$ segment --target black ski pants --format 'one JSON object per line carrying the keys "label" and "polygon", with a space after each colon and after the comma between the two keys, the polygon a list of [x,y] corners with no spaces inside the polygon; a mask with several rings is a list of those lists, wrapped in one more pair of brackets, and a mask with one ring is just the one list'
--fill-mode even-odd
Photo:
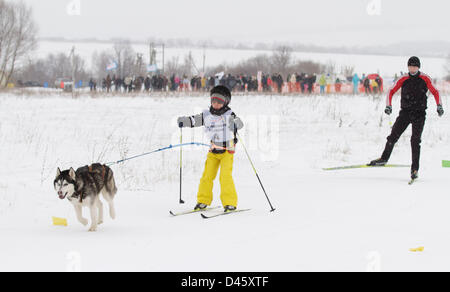
{"label": "black ski pants", "polygon": [[411,147],[412,151],[412,171],[419,170],[420,165],[421,140],[426,118],[426,110],[401,110],[400,114],[395,123],[392,129],[392,133],[387,139],[387,143],[381,159],[388,161],[391,155],[395,145],[411,123],[412,127]]}

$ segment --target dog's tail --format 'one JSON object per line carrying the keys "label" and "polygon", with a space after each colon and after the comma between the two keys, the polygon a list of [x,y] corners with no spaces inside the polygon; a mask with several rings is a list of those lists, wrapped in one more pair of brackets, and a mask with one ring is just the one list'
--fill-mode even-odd
{"label": "dog's tail", "polygon": [[105,167],[105,186],[106,190],[110,195],[114,197],[117,193],[117,189],[114,177],[114,174],[111,168],[107,166],[103,166]]}

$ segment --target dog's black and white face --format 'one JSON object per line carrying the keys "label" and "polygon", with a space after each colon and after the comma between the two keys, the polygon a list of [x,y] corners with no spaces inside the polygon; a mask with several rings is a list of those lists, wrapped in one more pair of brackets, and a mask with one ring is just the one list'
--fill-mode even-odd
{"label": "dog's black and white face", "polygon": [[62,171],[58,168],[57,170],[56,177],[54,181],[54,186],[56,193],[57,191],[58,198],[62,200],[68,197],[70,197],[75,193],[76,179],[76,174],[73,168],[69,169],[71,170]]}

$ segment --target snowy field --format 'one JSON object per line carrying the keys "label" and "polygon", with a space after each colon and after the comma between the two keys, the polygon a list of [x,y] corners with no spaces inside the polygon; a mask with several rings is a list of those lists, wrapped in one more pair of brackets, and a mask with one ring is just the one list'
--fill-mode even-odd
{"label": "snowy field", "polygon": [[[384,101],[361,96],[294,97],[262,96],[235,97],[231,106],[247,125],[242,135],[270,198],[277,211],[272,213],[240,143],[235,159],[234,175],[240,208],[252,208],[251,212],[204,220],[198,214],[174,218],[169,217],[169,210],[182,210],[195,206],[197,190],[208,148],[196,146],[183,148],[185,206],[178,205],[179,183],[179,149],[166,151],[118,165],[113,166],[119,191],[116,199],[117,219],[113,222],[108,216],[95,234],[76,221],[72,206],[66,201],[60,201],[52,187],[57,168],[79,167],[95,162],[109,162],[179,143],[179,130],[176,126],[176,116],[200,113],[210,103],[206,97],[160,98],[77,98],[50,96],[19,97],[3,94],[0,98],[0,179],[0,271],[252,271],[450,271],[450,195],[448,188],[450,170],[441,168],[441,160],[450,158],[450,114],[438,119],[433,97],[429,101],[428,121],[423,137],[421,178],[414,186],[408,186],[409,169],[366,169],[336,172],[323,172],[323,167],[365,163],[380,156],[395,117],[383,116]],[[410,164],[409,129],[395,149],[391,163]],[[206,142],[201,130],[185,129],[183,142]],[[69,227],[52,227],[51,216],[68,218]],[[409,248],[426,247],[423,253],[410,253]],[[220,205],[217,180],[214,206]],[[399,97],[395,97],[394,109],[397,114],[399,107]],[[444,106],[448,110],[448,96],[443,96]]]}
{"label": "snowy field", "polygon": [[[338,71],[345,67],[353,66],[355,70],[360,76],[364,73],[368,74],[373,73],[380,73],[383,77],[390,78],[399,73],[400,70],[407,71],[406,65],[407,61],[410,56],[388,56],[320,53],[300,52],[293,52],[292,56],[294,60],[311,61],[318,62],[324,64],[334,64]],[[205,53],[207,67],[214,66],[221,64],[234,64],[256,56],[260,54],[272,55],[272,51],[245,50],[231,49],[209,49],[205,50],[196,48],[166,48],[165,53],[165,58],[166,62],[178,57],[181,63],[187,54],[191,51],[196,66],[201,69],[203,62],[203,54]],[[90,67],[92,62],[92,57],[95,52],[99,53],[102,51],[112,51],[113,44],[103,43],[79,43],[63,42],[41,41],[34,55],[38,57],[44,58],[50,53],[62,53],[69,54],[74,45],[76,48],[76,52],[85,60],[88,67]],[[422,71],[435,78],[441,78],[447,75],[445,58],[421,57],[422,63]],[[134,44],[133,49],[137,52],[142,53],[148,60],[149,48],[147,45],[138,45]]]}

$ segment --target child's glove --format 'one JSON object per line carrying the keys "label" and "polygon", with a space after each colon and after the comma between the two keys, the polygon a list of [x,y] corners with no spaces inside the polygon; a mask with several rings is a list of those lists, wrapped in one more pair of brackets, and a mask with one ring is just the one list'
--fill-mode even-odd
{"label": "child's glove", "polygon": [[442,105],[438,105],[437,107],[437,111],[440,118],[441,117],[444,115],[444,110]]}
{"label": "child's glove", "polygon": [[180,128],[187,127],[192,127],[192,123],[190,118],[188,117],[179,117],[177,121],[178,125]]}
{"label": "child's glove", "polygon": [[233,133],[235,130],[239,130],[243,128],[245,126],[239,117],[233,118],[232,116],[230,119],[229,128]]}

